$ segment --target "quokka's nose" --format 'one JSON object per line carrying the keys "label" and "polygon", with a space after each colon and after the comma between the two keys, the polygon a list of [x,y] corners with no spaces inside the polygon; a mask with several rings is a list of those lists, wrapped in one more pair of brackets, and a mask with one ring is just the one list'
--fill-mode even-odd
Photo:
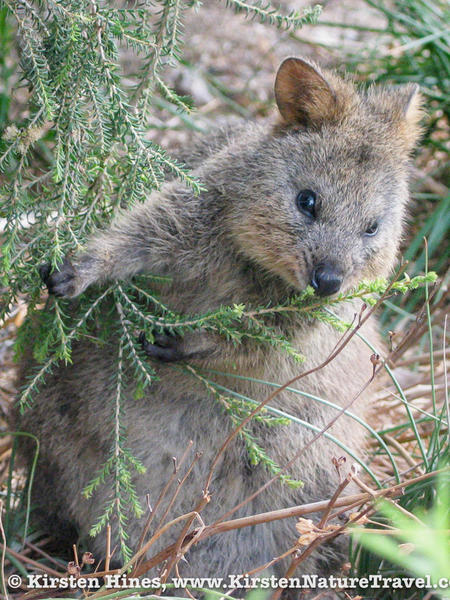
{"label": "quokka's nose", "polygon": [[333,264],[323,263],[316,267],[312,273],[311,284],[320,296],[328,296],[334,294],[340,289],[343,279],[341,274]]}

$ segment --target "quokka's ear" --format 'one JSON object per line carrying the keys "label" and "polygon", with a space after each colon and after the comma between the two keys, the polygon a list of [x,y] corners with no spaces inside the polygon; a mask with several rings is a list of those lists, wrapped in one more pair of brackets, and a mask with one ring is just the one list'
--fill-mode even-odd
{"label": "quokka's ear", "polygon": [[275,83],[275,96],[279,111],[286,125],[319,125],[335,116],[338,104],[335,90],[323,75],[313,66],[302,59],[291,57],[284,60],[277,73]]}
{"label": "quokka's ear", "polygon": [[422,132],[421,121],[424,115],[423,106],[423,99],[420,93],[420,87],[416,84],[407,84],[398,95],[398,107],[396,117],[400,125],[400,132],[408,150],[412,149],[417,142]]}
{"label": "quokka's ear", "polygon": [[368,105],[369,109],[373,114],[378,115],[382,122],[387,122],[390,126],[393,140],[399,143],[404,151],[408,153],[412,150],[418,141],[422,132],[421,121],[424,115],[422,108],[423,104],[423,100],[417,84],[412,83],[401,86],[373,87],[368,91],[369,104]]}

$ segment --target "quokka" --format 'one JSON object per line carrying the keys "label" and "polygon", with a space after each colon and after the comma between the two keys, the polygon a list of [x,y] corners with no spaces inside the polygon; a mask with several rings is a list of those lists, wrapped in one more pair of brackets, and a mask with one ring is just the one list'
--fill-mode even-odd
{"label": "quokka", "polygon": [[[320,297],[347,290],[362,280],[388,276],[393,267],[402,233],[408,194],[409,157],[420,134],[420,98],[416,86],[373,88],[360,92],[351,81],[299,58],[288,58],[280,65],[275,82],[275,96],[279,114],[277,122],[249,123],[221,129],[194,142],[182,156],[206,189],[197,197],[180,181],[170,181],[141,204],[118,216],[108,230],[94,233],[83,252],[66,260],[57,272],[41,271],[50,293],[74,299],[92,284],[113,280],[126,280],[141,272],[171,277],[159,290],[163,301],[179,313],[203,313],[227,304],[276,305],[311,285]],[[217,402],[198,381],[170,368],[169,361],[181,360],[197,366],[282,383],[325,359],[341,335],[328,325],[293,316],[270,324],[288,338],[308,360],[300,367],[289,355],[249,339],[238,346],[213,333],[198,331],[173,340],[161,339],[143,344],[160,378],[137,400],[131,381],[128,385],[124,418],[129,447],[147,468],[146,475],[136,475],[134,483],[141,499],[157,499],[172,469],[172,457],[180,457],[192,439],[194,449],[203,452],[169,513],[172,518],[192,511],[198,500],[212,461],[232,426]],[[110,418],[117,344],[113,336],[102,347],[81,339],[73,348],[73,363],[55,368],[22,418],[21,428],[36,435],[42,442],[33,493],[49,529],[54,533],[65,523],[72,523],[84,539],[107,498],[111,498],[113,482],[107,480],[88,502],[80,493],[106,459],[111,446]],[[284,520],[214,536],[192,547],[179,567],[183,575],[208,576],[244,573],[282,553],[296,540],[295,521]],[[331,497],[339,481],[331,458],[343,452],[322,436],[291,467],[288,475],[305,483],[300,490],[275,482],[234,515],[240,517]],[[201,516],[210,523],[259,489],[270,476],[264,466],[250,466],[242,440],[236,437],[219,461],[210,487],[211,499]],[[332,363],[297,383],[300,389],[342,405],[350,400],[371,376],[370,350],[355,338]],[[284,465],[310,438],[311,432],[296,424],[268,428],[253,422],[251,431],[277,464]],[[336,415],[336,410],[285,390],[274,399],[274,406],[322,428]],[[300,566],[305,573],[327,572],[344,560],[342,548],[338,542],[321,547]],[[332,434],[358,453],[363,450],[364,430],[343,415],[332,428]],[[252,381],[235,379],[234,390],[259,401],[267,397],[267,387]],[[146,517],[128,523],[129,545],[136,548]],[[88,547],[99,559],[104,553],[104,535],[88,540]],[[335,310],[348,321],[360,307],[346,302]],[[374,320],[365,324],[365,335],[380,348]],[[351,409],[361,415],[371,400],[369,392]],[[22,366],[22,382],[32,369],[31,359]],[[174,542],[176,533],[170,531],[160,544]],[[117,525],[112,521],[113,541],[117,543]],[[218,376],[217,381],[229,387],[230,381]]]}

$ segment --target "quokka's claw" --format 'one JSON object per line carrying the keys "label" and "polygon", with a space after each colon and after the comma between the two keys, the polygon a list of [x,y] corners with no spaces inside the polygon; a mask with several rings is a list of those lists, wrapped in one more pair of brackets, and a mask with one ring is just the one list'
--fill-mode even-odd
{"label": "quokka's claw", "polygon": [[170,336],[163,334],[157,334],[155,337],[155,343],[148,342],[143,331],[139,335],[138,340],[147,356],[151,358],[156,359],[162,362],[174,362],[182,360],[185,358],[183,352],[179,350],[178,346],[180,341],[178,337]]}
{"label": "quokka's claw", "polygon": [[48,281],[51,270],[51,266],[50,263],[45,263],[41,265],[40,265],[38,269],[40,277],[43,283],[47,285],[47,281]]}
{"label": "quokka's claw", "polygon": [[39,273],[42,280],[46,286],[49,293],[58,297],[72,297],[75,293],[75,270],[69,259],[65,258],[62,264],[58,270],[51,273],[51,266],[48,262],[39,267]]}

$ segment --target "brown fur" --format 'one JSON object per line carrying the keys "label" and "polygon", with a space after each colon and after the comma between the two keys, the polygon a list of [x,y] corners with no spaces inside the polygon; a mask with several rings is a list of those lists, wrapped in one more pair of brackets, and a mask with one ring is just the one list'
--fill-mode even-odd
{"label": "brown fur", "polygon": [[[94,282],[129,278],[140,271],[172,275],[172,284],[160,287],[164,301],[179,312],[199,313],[236,302],[250,305],[275,304],[308,286],[313,268],[331,259],[343,275],[343,290],[363,279],[388,275],[393,266],[402,231],[406,203],[409,155],[419,134],[419,100],[414,88],[357,90],[351,82],[298,59],[289,58],[279,69],[275,91],[282,120],[277,124],[247,125],[223,130],[195,143],[187,158],[208,189],[197,198],[179,182],[169,182],[143,204],[119,216],[107,232],[94,234],[84,253],[49,280],[54,292],[74,298]],[[103,348],[82,340],[74,346],[73,364],[56,368],[23,418],[22,427],[41,438],[41,453],[34,493],[35,501],[43,504],[50,529],[54,518],[75,523],[84,537],[112,492],[110,480],[87,502],[79,494],[104,461],[111,447],[111,403],[118,345],[114,338]],[[173,517],[191,510],[196,505],[212,460],[230,428],[229,420],[201,385],[163,364],[155,364],[161,380],[150,387],[142,400],[133,399],[133,382],[127,382],[125,416],[128,445],[147,467],[147,475],[134,477],[140,498],[148,493],[154,503],[170,473],[172,457],[181,455],[190,439],[203,454],[169,514]],[[195,365],[281,383],[323,360],[335,345],[340,335],[326,324],[306,322],[298,316],[275,324],[308,359],[301,368],[282,352],[249,341],[237,347],[216,335],[199,332],[186,335],[180,343],[181,350]],[[283,521],[213,537],[193,548],[181,568],[183,573],[203,576],[245,572],[283,552],[296,538],[293,521]],[[323,437],[294,464],[289,474],[306,482],[297,492],[277,482],[235,515],[250,514],[327,498],[334,492],[338,480],[330,459],[343,452]],[[334,362],[299,383],[298,388],[341,405],[350,400],[371,375],[370,350],[356,338]],[[208,524],[253,492],[269,478],[264,467],[249,467],[242,442],[237,439],[222,457],[211,486],[212,499],[202,515]],[[287,462],[312,434],[299,424],[268,429],[254,424],[254,432],[263,447],[280,464]],[[284,391],[272,404],[320,428],[336,414],[335,409]],[[363,446],[364,429],[349,418],[340,418],[331,432],[358,454]],[[324,572],[343,556],[336,545],[323,547],[301,567],[305,573]],[[318,214],[314,221],[297,211],[295,199],[302,188],[317,192]],[[261,384],[224,378],[218,381],[253,399],[263,400],[269,391]],[[129,523],[130,545],[135,547],[144,523],[135,519]],[[103,554],[103,537],[88,542],[98,558]],[[380,344],[372,321],[364,333],[378,348]],[[338,309],[343,318],[351,319],[358,306],[345,305]],[[380,223],[377,235],[365,238],[364,231],[375,219]],[[361,415],[371,398],[369,393],[352,409]],[[174,539],[170,535],[160,543],[164,544]]]}

